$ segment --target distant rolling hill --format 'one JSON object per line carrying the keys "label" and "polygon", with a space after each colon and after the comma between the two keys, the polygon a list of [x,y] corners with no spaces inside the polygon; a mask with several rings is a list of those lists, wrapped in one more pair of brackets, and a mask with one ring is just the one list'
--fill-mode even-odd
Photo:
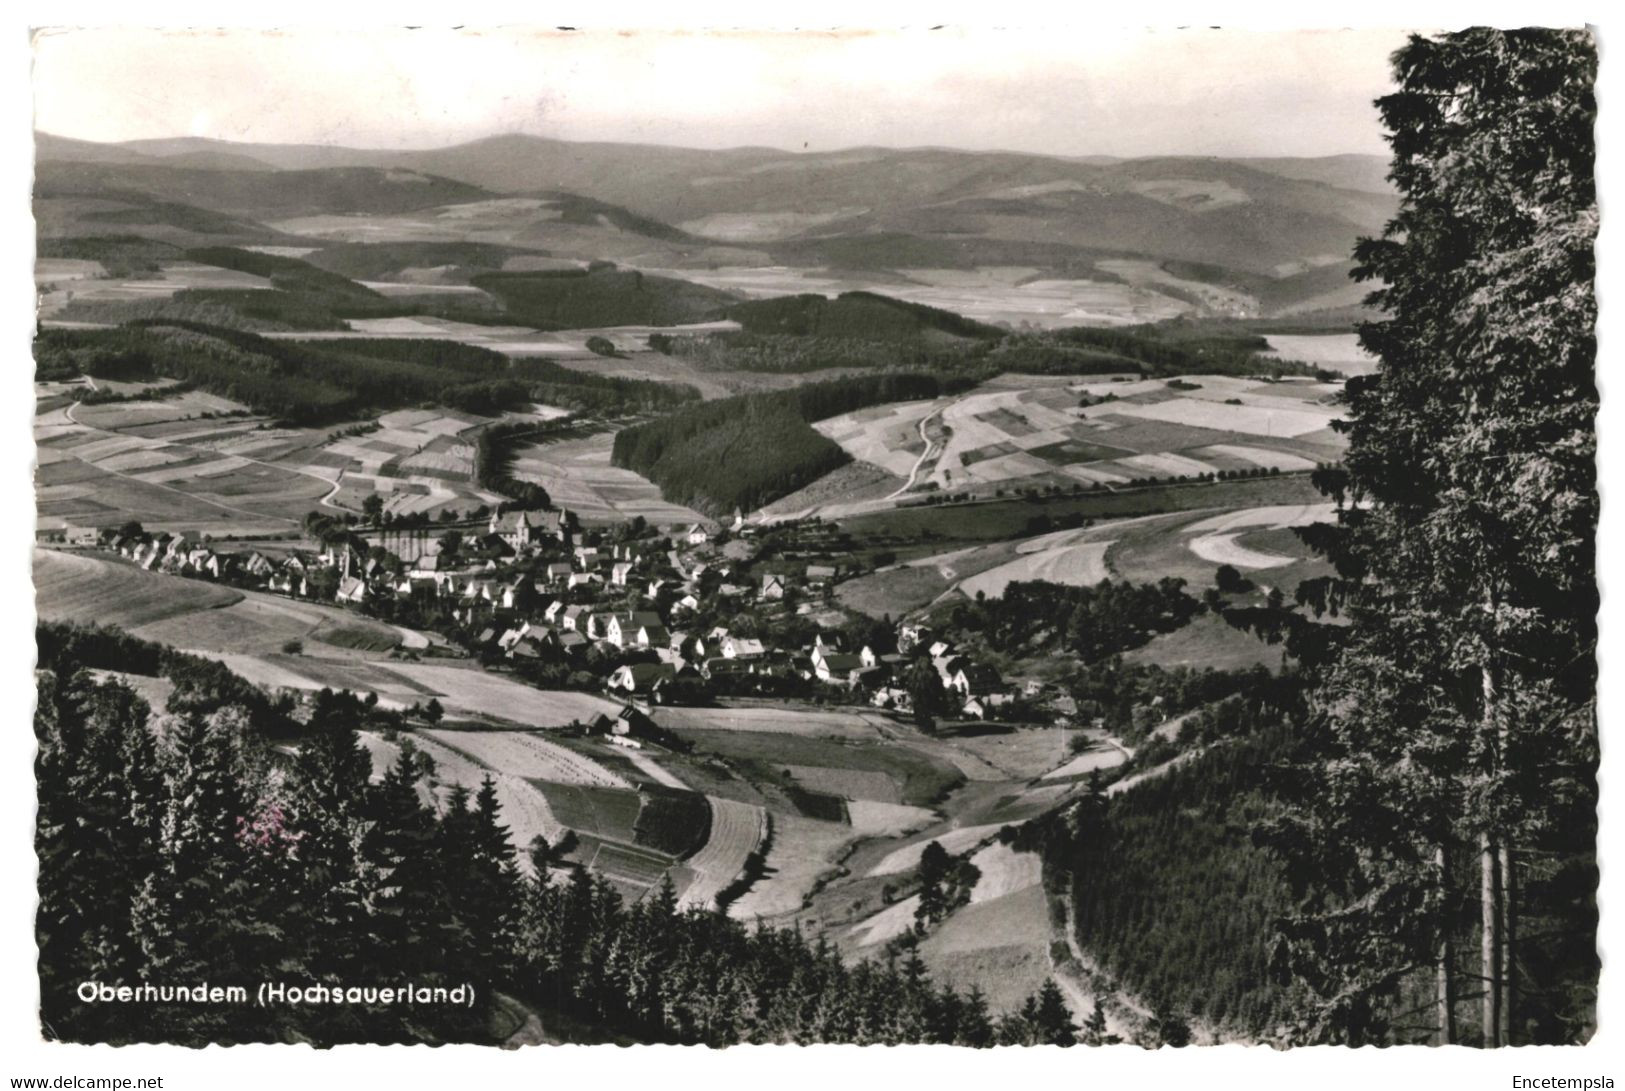
{"label": "distant rolling hill", "polygon": [[87,196],[123,191],[143,194],[211,210],[260,219],[315,213],[395,213],[491,198],[492,194],[470,185],[405,168],[354,167],[295,171],[218,169],[135,162],[108,164],[79,161],[67,163],[45,160],[37,164],[35,194],[48,197]]}
{"label": "distant rolling hill", "polygon": [[[134,190],[332,242],[472,241],[655,268],[777,264],[886,273],[913,268],[1029,265],[1061,276],[1093,276],[1097,258],[1132,257],[1208,265],[1227,272],[1213,282],[1286,281],[1345,262],[1357,237],[1379,233],[1396,208],[1379,156],[1335,156],[1319,159],[1075,158],[934,148],[854,148],[834,152],[794,153],[765,147],[713,150],[500,136],[429,150],[376,150],[307,145],[242,144],[187,138],[100,145],[39,135],[41,192]],[[435,209],[430,227],[394,224],[365,239],[347,223],[311,223],[321,215],[406,215]],[[1272,307],[1318,298],[1331,273],[1258,293]],[[548,203],[539,215],[503,203],[538,198]],[[458,234],[463,207],[470,209],[466,232]]]}

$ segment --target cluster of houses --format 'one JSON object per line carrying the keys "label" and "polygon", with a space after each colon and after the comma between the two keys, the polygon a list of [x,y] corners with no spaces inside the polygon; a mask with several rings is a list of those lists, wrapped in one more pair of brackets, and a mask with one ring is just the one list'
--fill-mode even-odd
{"label": "cluster of houses", "polygon": [[528,660],[610,668],[602,683],[614,694],[659,703],[680,680],[706,684],[741,675],[794,678],[866,696],[878,707],[910,712],[911,702],[904,676],[913,660],[928,653],[946,693],[955,696],[966,716],[986,717],[1009,698],[997,672],[964,656],[917,625],[903,624],[898,633],[898,652],[846,647],[840,632],[819,632],[810,645],[789,649],[721,625],[694,628],[706,605],[726,604],[733,617],[758,606],[773,614],[794,597],[803,613],[823,603],[840,570],[822,560],[746,579],[742,564],[712,547],[712,532],[703,524],[661,529],[661,537],[593,545],[577,542],[577,523],[565,510],[494,513],[482,534],[449,550],[440,538],[418,531],[375,542],[364,552],[353,537],[312,552],[293,550],[273,556],[255,549],[228,552],[185,534],[101,532],[92,543],[119,553],[144,569],[246,585],[293,597],[320,598],[368,610],[381,597],[441,600],[473,639],[473,651],[519,665]]}

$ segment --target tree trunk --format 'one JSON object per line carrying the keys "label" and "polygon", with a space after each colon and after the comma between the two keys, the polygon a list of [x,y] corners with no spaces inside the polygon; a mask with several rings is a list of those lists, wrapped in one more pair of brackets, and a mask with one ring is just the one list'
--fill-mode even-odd
{"label": "tree trunk", "polygon": [[[1496,1047],[1503,1044],[1504,997],[1503,992],[1503,894],[1499,847],[1487,825],[1480,839],[1481,879],[1481,974],[1485,987],[1481,1016],[1484,1048]],[[1499,774],[1504,750],[1504,728],[1497,713],[1498,684],[1492,667],[1486,664],[1481,671],[1483,701],[1482,724],[1486,734],[1488,775],[1493,777]],[[1488,608],[1494,613],[1495,603],[1492,595]],[[1479,816],[1488,824],[1490,815]]]}
{"label": "tree trunk", "polygon": [[1481,1017],[1483,1046],[1488,1048],[1501,1046],[1502,1001],[1500,908],[1501,892],[1498,850],[1486,832],[1481,838],[1481,974],[1484,984]]}
{"label": "tree trunk", "polygon": [[1515,1010],[1517,999],[1514,960],[1516,940],[1516,882],[1512,847],[1502,844],[1500,856],[1501,876],[1501,973],[1500,977],[1502,993],[1501,1012],[1501,1041],[1506,1045],[1516,1044],[1513,1038],[1516,1016]]}
{"label": "tree trunk", "polygon": [[[1453,968],[1457,953],[1451,940],[1451,919],[1446,911],[1441,917],[1438,932],[1438,978],[1436,984],[1438,1007],[1438,1045],[1456,1045],[1456,975]],[[1438,864],[1438,884],[1448,900],[1449,892],[1449,877],[1445,869],[1445,845],[1440,845],[1434,858]]]}

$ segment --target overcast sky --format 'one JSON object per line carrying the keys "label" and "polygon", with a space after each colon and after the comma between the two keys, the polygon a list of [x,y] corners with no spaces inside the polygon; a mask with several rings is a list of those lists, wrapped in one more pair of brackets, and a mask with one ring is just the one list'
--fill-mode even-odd
{"label": "overcast sky", "polygon": [[35,42],[36,125],[45,132],[98,141],[192,135],[239,141],[317,143],[386,148],[431,147],[512,131],[569,139],[648,142],[709,148],[754,145],[823,150],[859,145],[936,145],[1068,155],[1314,155],[1385,152],[1372,100],[1389,88],[1388,56],[1404,39],[1402,31],[1119,30],[1099,27],[1066,31],[921,30],[877,33],[721,34],[411,30],[174,31],[103,29],[39,32]]}

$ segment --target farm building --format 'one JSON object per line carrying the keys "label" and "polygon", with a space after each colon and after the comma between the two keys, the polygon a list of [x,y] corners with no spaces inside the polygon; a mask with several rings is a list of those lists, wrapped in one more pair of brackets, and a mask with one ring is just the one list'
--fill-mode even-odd
{"label": "farm building", "polygon": [[860,656],[844,653],[832,653],[825,653],[815,661],[814,672],[820,681],[846,685],[854,684],[857,674],[864,668]]}
{"label": "farm building", "polygon": [[761,640],[725,636],[721,643],[721,653],[724,658],[742,660],[760,659],[765,653],[765,648]]}
{"label": "farm building", "polygon": [[959,691],[964,701],[979,697],[984,698],[1003,692],[1004,687],[997,671],[985,664],[965,663],[955,672],[949,686]]}
{"label": "farm building", "polygon": [[624,664],[610,675],[607,685],[612,690],[649,697],[659,701],[661,691],[675,676],[676,672],[670,665],[659,663]]}
{"label": "farm building", "polygon": [[[658,629],[663,636],[665,632],[659,615],[651,611],[633,611],[635,612],[606,615],[594,615],[595,622],[602,618],[600,634],[593,634],[589,629],[589,635],[599,635],[618,647],[639,644],[639,631],[648,628]],[[664,637],[659,643],[665,643]]]}
{"label": "farm building", "polygon": [[779,600],[783,599],[786,589],[784,577],[777,574],[768,574],[763,577],[760,597],[765,600]]}
{"label": "farm building", "polygon": [[551,540],[568,543],[570,535],[568,512],[560,511],[516,511],[492,515],[489,525],[489,533],[498,536],[515,551],[523,550],[544,540]]}

